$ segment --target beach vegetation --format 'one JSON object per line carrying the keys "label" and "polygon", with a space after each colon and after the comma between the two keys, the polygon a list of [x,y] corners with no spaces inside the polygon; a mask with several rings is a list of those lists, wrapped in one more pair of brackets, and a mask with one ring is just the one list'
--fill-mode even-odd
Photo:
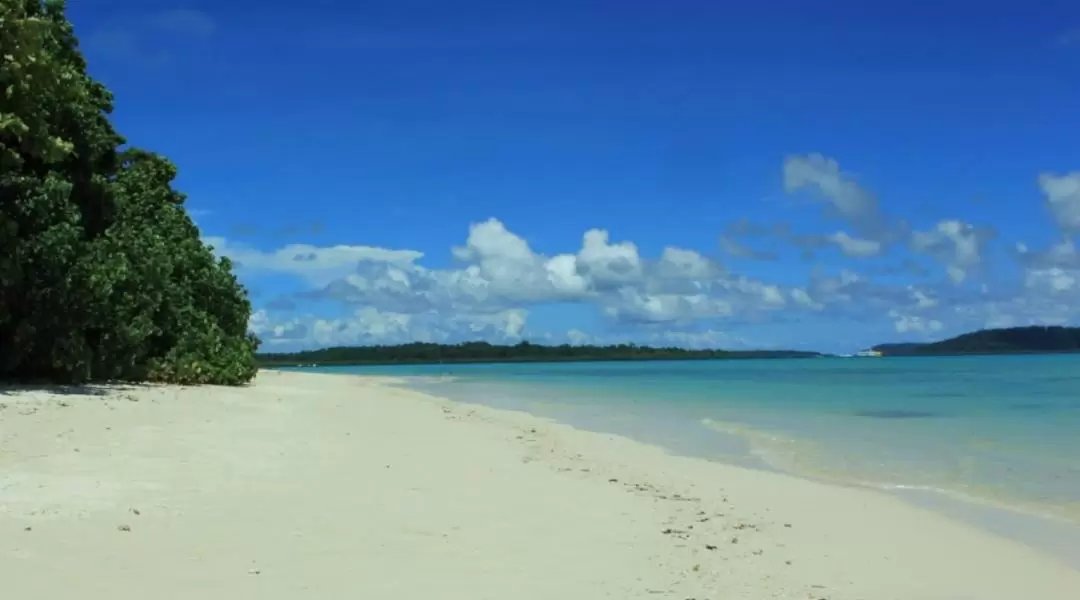
{"label": "beach vegetation", "polygon": [[166,157],[128,145],[109,120],[114,105],[110,91],[90,76],[62,0],[0,0],[0,378],[74,382],[115,380],[187,383],[242,384],[255,376],[257,339],[246,332],[251,306],[227,259],[216,257],[185,210],[185,196],[171,186],[178,170]]}

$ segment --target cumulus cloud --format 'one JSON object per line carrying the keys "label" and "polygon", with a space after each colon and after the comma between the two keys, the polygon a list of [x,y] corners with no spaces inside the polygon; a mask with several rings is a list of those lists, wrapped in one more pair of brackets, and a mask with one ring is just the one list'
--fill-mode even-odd
{"label": "cumulus cloud", "polygon": [[256,334],[265,342],[295,341],[303,339],[308,335],[307,325],[297,318],[283,319],[274,319],[266,309],[254,311],[249,319],[249,330]]}
{"label": "cumulus cloud", "polygon": [[[989,263],[996,231],[958,219],[944,219],[925,229],[913,230],[883,212],[875,196],[829,158],[816,154],[787,158],[783,170],[785,188],[792,192],[811,191],[850,231],[797,233],[787,224],[763,225],[740,219],[718,233],[723,256],[779,260],[779,254],[757,250],[741,239],[770,240],[770,247],[806,252],[833,250],[841,262],[818,265],[806,273],[793,273],[788,264],[757,265],[776,281],[730,270],[713,258],[689,248],[672,245],[648,255],[635,243],[598,228],[582,232],[579,245],[549,255],[535,251],[526,239],[495,218],[471,224],[462,244],[449,250],[455,261],[445,268],[428,268],[420,251],[356,245],[321,246],[293,244],[267,250],[219,237],[204,238],[222,255],[237,261],[241,276],[288,275],[305,287],[295,294],[267,302],[252,317],[251,328],[272,347],[485,339],[509,342],[528,339],[560,343],[608,343],[619,340],[701,347],[747,345],[729,332],[743,325],[818,319],[878,324],[900,335],[923,338],[985,326],[1062,323],[1080,318],[1080,256],[1070,235],[1077,229],[1077,174],[1040,177],[1040,186],[1064,236],[1042,249],[1017,244],[1011,272]],[[576,329],[560,333],[530,329],[529,311],[542,305],[572,305],[594,312],[605,326],[625,333],[614,335]],[[344,316],[303,315],[305,300],[330,301]],[[948,279],[924,279],[923,262],[938,264]],[[908,252],[886,264],[879,259],[893,252]]]}
{"label": "cumulus cloud", "polygon": [[722,274],[722,271],[718,265],[695,251],[673,247],[667,247],[662,252],[660,259],[655,266],[654,271],[656,276],[661,279],[696,281],[705,281],[710,280]]}
{"label": "cumulus cloud", "polygon": [[786,159],[783,168],[784,189],[790,193],[809,189],[818,193],[816,197],[826,202],[837,216],[849,224],[859,233],[865,237],[878,240],[887,235],[888,228],[886,216],[881,211],[877,197],[857,183],[852,176],[841,171],[837,160],[818,154],[811,154],[804,156],[791,156]]}
{"label": "cumulus cloud", "polygon": [[513,309],[490,314],[476,315],[463,314],[447,315],[434,312],[406,313],[379,310],[373,307],[360,307],[345,317],[328,319],[310,315],[280,319],[265,310],[254,311],[248,328],[262,339],[266,351],[274,352],[275,348],[292,347],[301,341],[310,346],[396,344],[416,342],[453,343],[481,338],[497,342],[510,343],[520,341],[525,333],[528,314],[524,309]]}
{"label": "cumulus cloud", "polygon": [[1046,200],[1047,205],[1057,224],[1064,230],[1071,232],[1080,231],[1080,171],[1061,176],[1045,173],[1040,176],[1038,182]]}
{"label": "cumulus cloud", "polygon": [[957,285],[965,280],[971,270],[980,266],[982,262],[982,248],[994,238],[994,232],[986,228],[979,228],[958,220],[946,220],[939,222],[931,231],[916,231],[911,234],[910,243],[913,251],[931,256],[944,265],[949,278]]}
{"label": "cumulus cloud", "polygon": [[782,172],[784,188],[788,194],[808,193],[811,198],[826,206],[826,215],[844,223],[854,232],[814,233],[796,231],[786,222],[765,225],[741,219],[725,227],[719,239],[721,249],[727,256],[755,260],[777,260],[781,255],[773,250],[761,250],[745,242],[746,238],[769,239],[800,249],[804,260],[813,260],[819,251],[834,249],[850,258],[871,258],[883,255],[890,245],[901,240],[907,228],[905,223],[891,218],[882,210],[876,196],[857,182],[853,176],[842,171],[837,160],[818,154],[790,156],[784,161]]}
{"label": "cumulus cloud", "polygon": [[[728,277],[719,264],[694,251],[675,247],[665,248],[657,259],[647,260],[640,256],[634,243],[611,241],[608,233],[599,229],[585,232],[579,252],[548,257],[535,253],[521,237],[509,231],[501,222],[493,219],[472,226],[466,243],[452,252],[462,265],[457,269],[430,270],[414,263],[409,255],[399,256],[391,251],[367,252],[350,273],[328,283],[312,296],[407,313],[442,310],[472,314],[487,314],[522,305],[575,301],[591,301],[612,319],[636,322],[660,322],[730,316],[737,304],[757,308],[783,305],[783,295],[778,288],[744,277]],[[392,263],[376,258],[380,254],[385,257],[408,258]]]}
{"label": "cumulus cloud", "polygon": [[466,271],[473,275],[463,282],[481,283],[491,295],[525,302],[546,300],[555,298],[572,299],[587,293],[588,281],[575,271],[577,264],[573,256],[563,255],[548,259],[534,253],[524,239],[508,230],[501,222],[495,219],[490,219],[484,222],[472,225],[465,246],[453,250],[454,257],[471,266]]}
{"label": "cumulus cloud", "polygon": [[1007,312],[1019,315],[1025,322],[1040,324],[1060,324],[1070,322],[1080,317],[1080,253],[1072,239],[1066,238],[1042,250],[1030,248],[1025,244],[1017,244],[1016,255],[1023,269],[1022,291],[1013,301]]}
{"label": "cumulus cloud", "polygon": [[629,242],[610,243],[608,231],[594,229],[585,233],[582,247],[576,258],[577,273],[588,280],[593,288],[599,290],[610,290],[640,282],[644,273],[642,261],[634,244]]}
{"label": "cumulus cloud", "polygon": [[[297,243],[267,252],[219,238],[206,238],[219,253],[238,262],[242,273],[274,273],[294,275],[313,287],[296,295],[301,298],[329,300],[354,308],[349,318],[332,320],[292,317],[267,324],[265,311],[252,321],[253,330],[274,340],[289,341],[303,334],[316,343],[341,340],[449,339],[458,334],[495,334],[503,340],[522,336],[525,330],[525,309],[531,305],[562,302],[589,303],[614,323],[662,323],[677,324],[758,314],[786,307],[793,291],[745,276],[728,274],[717,262],[693,250],[666,246],[657,258],[643,258],[634,243],[612,240],[608,232],[597,229],[584,232],[579,250],[548,257],[535,252],[525,240],[494,218],[472,225],[464,244],[451,250],[458,267],[432,270],[419,264],[420,252],[360,246],[316,247]],[[443,315],[448,326],[435,327],[435,315]]]}

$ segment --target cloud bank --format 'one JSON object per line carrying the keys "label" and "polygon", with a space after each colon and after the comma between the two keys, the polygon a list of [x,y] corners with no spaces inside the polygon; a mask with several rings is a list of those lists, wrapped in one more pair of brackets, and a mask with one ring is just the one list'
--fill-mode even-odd
{"label": "cloud bank", "polygon": [[[751,327],[782,332],[788,324],[820,323],[823,336],[835,338],[840,330],[881,326],[903,339],[923,339],[961,330],[992,326],[1069,323],[1080,317],[1080,256],[1072,239],[1080,228],[1080,172],[1037,175],[1037,183],[1061,241],[1040,250],[1022,244],[1005,249],[994,229],[956,219],[944,219],[929,227],[915,228],[885,211],[877,198],[832,158],[814,154],[788,157],[781,168],[784,190],[815,205],[835,228],[832,233],[802,232],[785,223],[761,224],[739,221],[719,232],[717,247],[698,251],[672,244],[653,256],[644,256],[637,245],[600,228],[583,231],[578,246],[550,256],[536,252],[526,239],[495,218],[471,224],[461,246],[448,249],[455,263],[445,268],[426,268],[422,251],[365,246],[292,244],[266,250],[221,237],[206,237],[218,253],[235,261],[242,280],[286,276],[297,288],[258,307],[250,328],[266,341],[266,350],[336,345],[486,339],[498,342],[601,343],[624,341],[697,347],[798,346],[782,335],[754,339]],[[600,325],[596,331],[531,324],[531,313],[544,306],[575,307],[589,311]],[[735,263],[773,264],[794,258],[803,264],[801,279],[759,277],[735,270]],[[804,266],[825,251],[844,259],[844,267]],[[787,252],[755,249],[765,239]]]}

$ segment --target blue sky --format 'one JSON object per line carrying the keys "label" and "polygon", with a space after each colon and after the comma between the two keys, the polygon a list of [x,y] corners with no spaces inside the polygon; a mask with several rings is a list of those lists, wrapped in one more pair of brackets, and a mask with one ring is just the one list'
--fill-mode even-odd
{"label": "blue sky", "polygon": [[106,0],[71,3],[69,10],[94,74],[117,94],[116,123],[132,144],[166,154],[180,167],[179,185],[207,241],[235,261],[256,307],[251,326],[275,351],[325,345],[464,340],[675,344],[689,346],[810,348],[848,352],[880,341],[932,339],[987,326],[1077,322],[1080,317],[1080,121],[1080,7],[1073,2],[974,3],[756,2],[744,6],[706,1],[432,1],[190,2]]}

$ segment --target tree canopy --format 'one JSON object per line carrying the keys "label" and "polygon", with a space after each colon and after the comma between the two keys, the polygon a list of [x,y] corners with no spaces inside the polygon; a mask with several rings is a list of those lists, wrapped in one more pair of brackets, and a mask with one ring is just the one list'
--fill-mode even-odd
{"label": "tree canopy", "polygon": [[252,308],[227,259],[217,259],[182,206],[186,198],[171,187],[177,169],[164,157],[129,146],[108,120],[114,103],[110,91],[90,77],[62,0],[0,0],[0,378],[24,378],[71,382],[95,380],[146,380],[187,383],[239,384],[251,380],[257,369],[254,356],[259,341],[246,330]]}
{"label": "tree canopy", "polygon": [[632,344],[623,344],[606,346],[572,345],[549,346],[524,342],[514,345],[495,345],[484,342],[469,342],[455,345],[427,343],[352,347],[338,347],[292,353],[258,354],[258,361],[265,365],[304,365],[308,364],[327,365],[420,363],[513,362],[605,361],[617,360],[678,360],[756,358],[798,358],[820,356],[816,353],[782,350],[731,351],[725,350],[695,350],[672,347],[659,348]]}
{"label": "tree canopy", "polygon": [[982,354],[1071,353],[1080,351],[1080,328],[1055,326],[1030,326],[1024,327],[979,330],[937,342],[922,344],[883,344],[873,348],[888,356],[911,356]]}

